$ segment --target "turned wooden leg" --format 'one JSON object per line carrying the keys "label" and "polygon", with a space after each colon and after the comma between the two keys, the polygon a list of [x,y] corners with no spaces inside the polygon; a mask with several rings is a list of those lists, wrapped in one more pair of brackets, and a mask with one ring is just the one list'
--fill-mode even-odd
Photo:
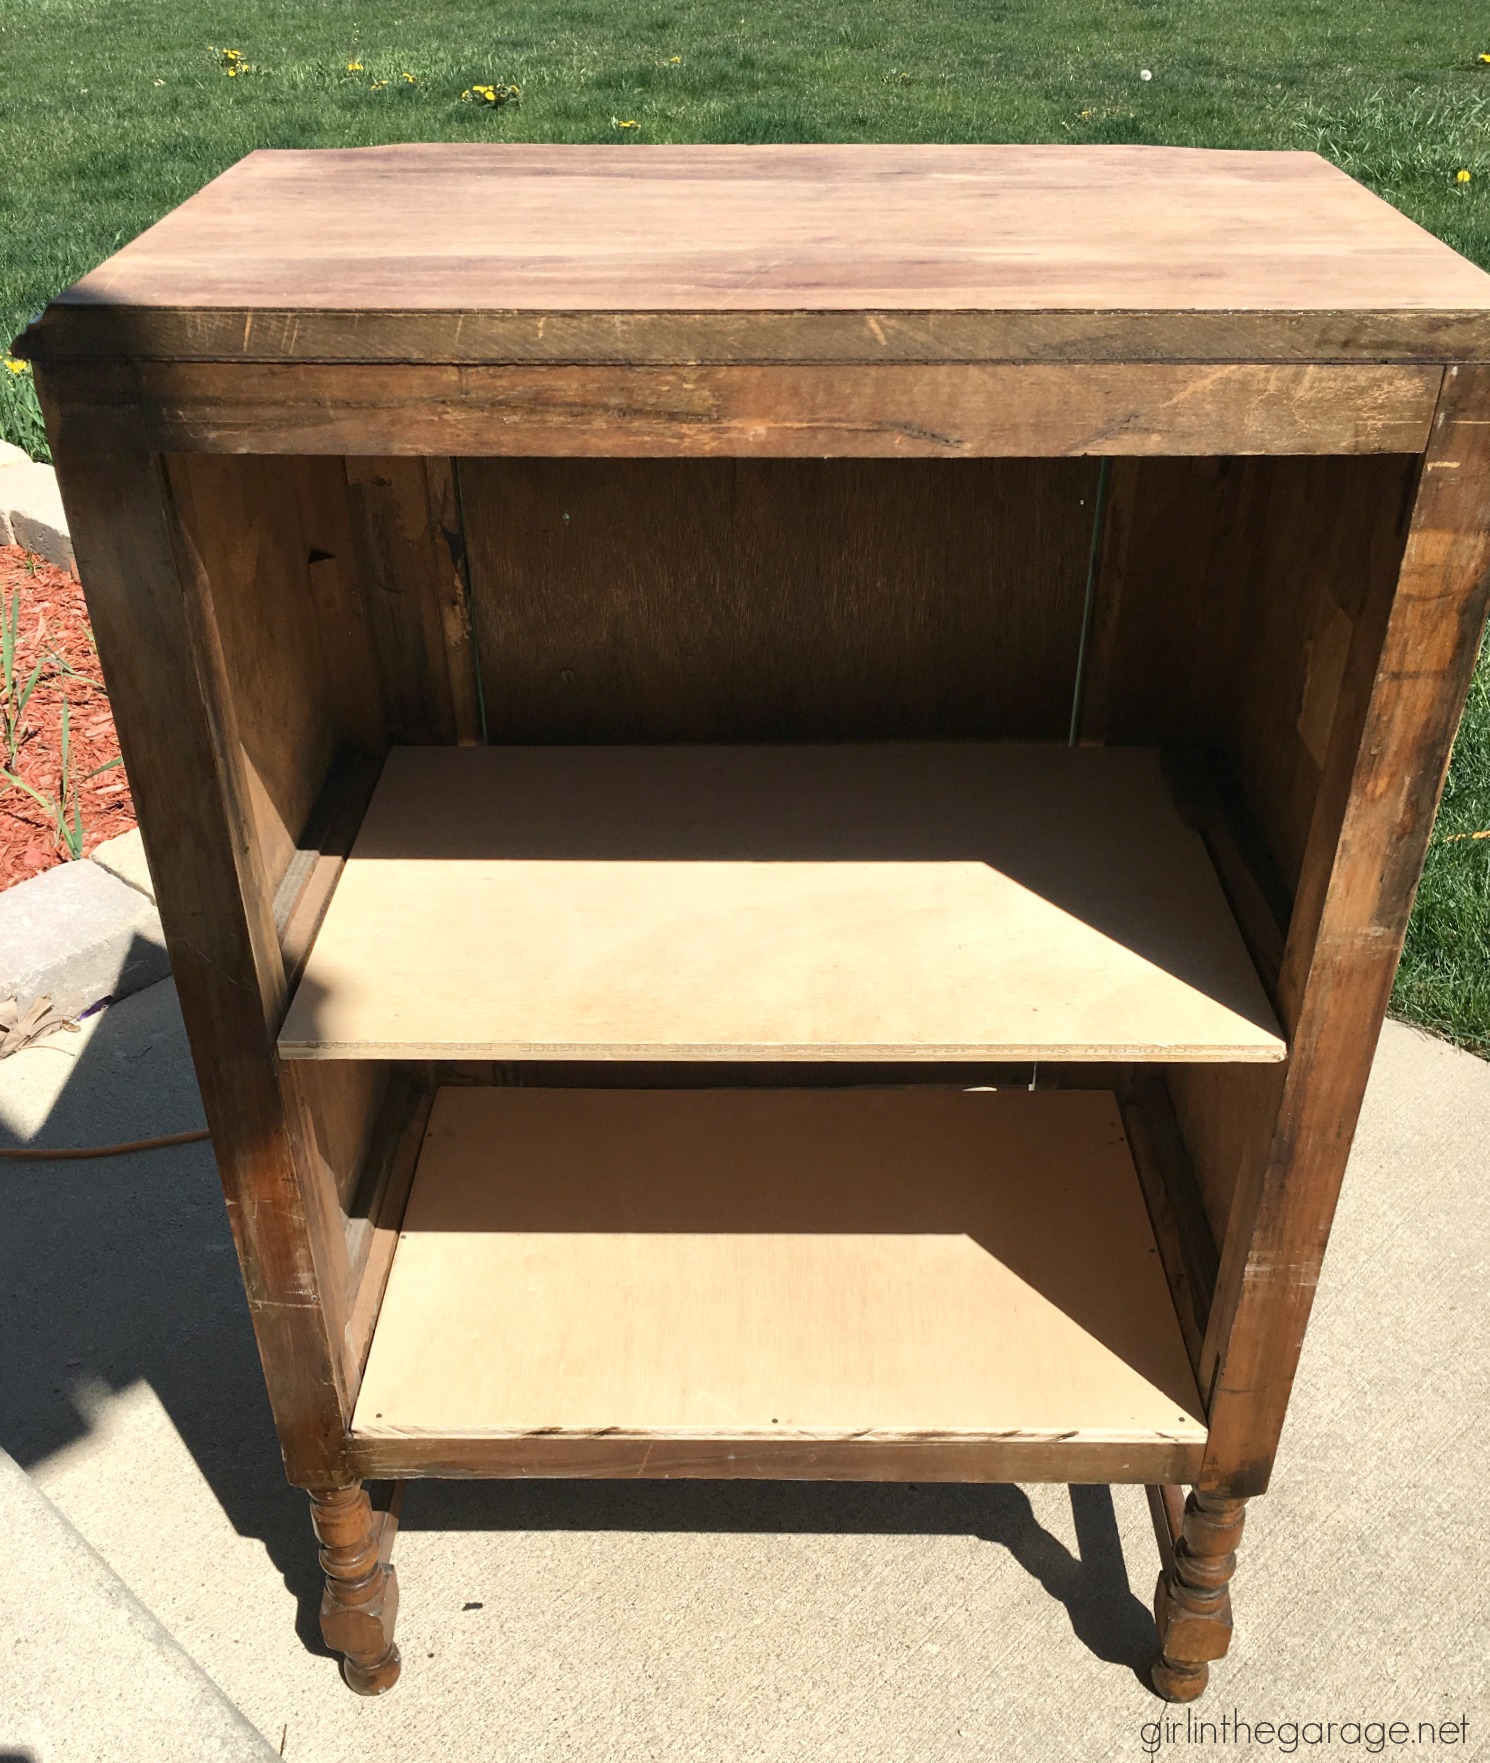
{"label": "turned wooden leg", "polygon": [[1155,1689],[1169,1701],[1188,1702],[1198,1698],[1207,1686],[1210,1661],[1223,1657],[1230,1643],[1232,1623],[1228,1585],[1236,1565],[1235,1550],[1244,1528],[1245,1502],[1193,1490],[1179,1511],[1177,1489],[1149,1490],[1164,1564],[1155,1592],[1155,1614],[1160,1648],[1151,1673]]}
{"label": "turned wooden leg", "polygon": [[398,1680],[401,1658],[393,1637],[398,1605],[397,1579],[388,1558],[397,1521],[394,1512],[374,1513],[366,1490],[359,1485],[310,1494],[314,1529],[321,1543],[320,1559],[326,1578],[321,1611],[321,1630],[328,1647],[343,1655],[343,1679],[356,1693],[371,1696],[386,1693]]}

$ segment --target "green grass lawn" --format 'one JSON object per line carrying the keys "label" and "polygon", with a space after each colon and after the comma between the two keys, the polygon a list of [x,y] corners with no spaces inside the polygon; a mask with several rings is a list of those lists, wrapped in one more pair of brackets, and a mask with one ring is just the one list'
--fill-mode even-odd
{"label": "green grass lawn", "polygon": [[[1482,0],[1413,5],[1401,0],[786,0],[512,0],[498,7],[439,0],[244,0],[232,6],[167,0],[0,0],[0,331],[9,336],[55,292],[254,146],[360,145],[399,140],[703,141],[920,140],[1115,141],[1320,150],[1473,259],[1490,268],[1490,62],[1490,19]],[[1482,661],[1397,987],[1398,1012],[1490,1055],[1490,840],[1452,837],[1490,829],[1490,659]],[[37,452],[43,446],[27,376],[0,371],[0,430]],[[520,88],[516,100],[495,106],[464,94],[479,85]],[[501,226],[496,212],[471,214],[472,229]]]}

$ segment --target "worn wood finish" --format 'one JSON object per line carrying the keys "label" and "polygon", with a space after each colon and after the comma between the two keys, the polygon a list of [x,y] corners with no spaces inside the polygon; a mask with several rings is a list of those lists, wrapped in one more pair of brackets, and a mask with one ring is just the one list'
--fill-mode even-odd
{"label": "worn wood finish", "polygon": [[275,915],[287,987],[296,985],[337,884],[381,770],[381,762],[348,752],[336,763],[295,844],[295,848],[275,894]]}
{"label": "worn wood finish", "polygon": [[290,1478],[327,1480],[338,1472],[344,1447],[343,1386],[320,1266],[325,1248],[296,1171],[295,1125],[281,1091],[273,1040],[284,998],[284,971],[273,923],[271,882],[264,866],[206,580],[187,531],[175,521],[165,477],[142,443],[118,455],[89,452],[85,435],[52,413],[57,469],[140,822],[151,853],[152,872],[276,1422]]}
{"label": "worn wood finish", "polygon": [[[40,346],[141,356],[197,350],[237,360],[408,359],[412,347],[479,362],[548,346],[572,361],[596,350],[631,363],[653,348],[750,350],[757,359],[814,345],[879,360],[930,347],[995,351],[1011,316],[1025,348],[1054,347],[1080,360],[1101,359],[1140,339],[1170,355],[1248,359],[1254,346],[1319,358],[1456,344],[1460,355],[1490,343],[1490,279],[1315,155],[1121,146],[726,146],[621,148],[454,144],[252,154],[60,297],[41,328]],[[496,212],[502,226],[473,229],[471,215]]]}
{"label": "worn wood finish", "polygon": [[388,744],[385,707],[352,498],[345,461],[337,457],[300,457],[283,462],[293,478],[301,529],[306,547],[306,568],[325,669],[324,689],[343,750],[373,758],[380,756]]}
{"label": "worn wood finish", "polygon": [[[1116,147],[564,148],[478,145],[255,154],[59,299],[27,337],[161,905],[289,1477],[313,1491],[328,1576],[324,1630],[363,1692],[394,1679],[392,1519],[374,1512],[358,1478],[383,1474],[1121,1480],[1150,1484],[1160,1554],[1158,1690],[1193,1697],[1230,1636],[1228,1586],[1245,1498],[1266,1487],[1363,1086],[1490,591],[1490,365],[1490,279],[1313,156]],[[402,853],[342,861],[368,793],[345,782],[390,749],[429,776]],[[399,898],[338,973],[364,859],[387,880],[428,864],[441,886]],[[835,766],[883,767],[885,752],[916,752],[899,791],[809,787]],[[535,797],[452,788],[487,767],[550,769]],[[706,742],[720,772],[756,765],[756,790],[683,787]],[[964,742],[1067,737],[1084,750],[1007,747],[974,778]],[[977,898],[960,919],[922,909],[950,876]],[[604,768],[635,764],[650,743],[646,789],[605,788]],[[355,992],[367,1007],[351,1038],[323,1031]],[[531,867],[526,905],[482,887]],[[989,846],[998,816],[1049,838]],[[1086,595],[1099,472],[1107,495]],[[756,983],[776,1017],[740,1007]]]}
{"label": "worn wood finish", "polygon": [[387,764],[279,1037],[285,1058],[957,1059],[1179,1059],[1279,1061],[1285,1050],[1198,838],[1179,821],[1152,752],[975,743],[394,750]]}
{"label": "worn wood finish", "polygon": [[448,459],[359,457],[346,460],[370,633],[384,695],[386,740],[469,744],[481,738],[476,669],[461,561],[460,519],[453,470]]}
{"label": "worn wood finish", "polygon": [[[325,1579],[320,1621],[326,1646],[343,1655],[343,1679],[356,1693],[367,1696],[382,1695],[396,1685],[402,1664],[393,1637],[399,1603],[395,1570],[382,1551],[388,1518],[373,1512],[366,1489],[356,1484],[311,1493],[312,1522],[321,1545],[319,1556]],[[391,1545],[396,1518],[387,1535]]]}
{"label": "worn wood finish", "polygon": [[1076,666],[1098,466],[1092,461],[467,460],[461,463],[473,603],[493,743],[1002,738],[1066,740]]}
{"label": "worn wood finish", "polygon": [[466,1479],[724,1479],[982,1483],[1134,1484],[1194,1480],[1204,1455],[1204,1443],[1153,1439],[1120,1441],[1011,1439],[955,1440],[765,1440],[755,1437],[672,1440],[612,1433],[604,1437],[493,1439],[363,1437],[352,1435],[346,1459],[361,1475]]}
{"label": "worn wood finish", "polygon": [[737,1447],[750,1441],[1028,1443],[1137,1446],[1197,1443],[1206,1431],[1112,1095],[1093,1092],[821,1091],[558,1091],[480,1087],[443,1089],[436,1098],[352,1423],[355,1437],[507,1440],[578,1441],[611,1434]]}
{"label": "worn wood finish", "polygon": [[[1089,702],[1101,723],[1086,726],[1087,737],[1183,744],[1166,758],[1177,799],[1202,837],[1248,947],[1290,1035],[1296,1022],[1284,993],[1284,942],[1311,839],[1332,850],[1340,822],[1320,813],[1321,759],[1332,739],[1349,658],[1370,677],[1402,552],[1417,470],[1414,458],[1142,462],[1132,465],[1127,493],[1110,501],[1097,600],[1116,607],[1107,668]],[[1208,1074],[1192,1066],[1173,1066],[1166,1081],[1216,1241],[1227,1238],[1232,1200],[1266,1161],[1282,1094],[1282,1076],[1234,1067]],[[1202,1388],[1214,1373],[1214,1341],[1202,1369]]]}
{"label": "worn wood finish", "polygon": [[179,454],[166,461],[174,504],[210,585],[212,611],[254,825],[256,850],[272,890],[283,880],[332,762],[339,736],[326,684],[333,674],[323,650],[308,570],[309,549],[298,518],[297,479],[291,462],[271,458],[240,461]]}
{"label": "worn wood finish", "polygon": [[349,1258],[353,1297],[345,1328],[346,1352],[355,1369],[355,1390],[360,1384],[386,1285],[435,1092],[406,1070],[390,1084],[374,1138],[374,1154],[364,1162],[365,1191],[354,1196],[349,1221]]}
{"label": "worn wood finish", "polygon": [[1389,599],[1400,561],[1417,470],[1413,458],[1143,461],[1121,562],[1126,579],[1111,671],[1106,739],[1215,749],[1261,839],[1286,898],[1297,885],[1314,817],[1322,752],[1328,739],[1351,639],[1363,608]]}
{"label": "worn wood finish", "polygon": [[1184,1493],[1180,1487],[1172,1484],[1150,1484],[1145,1488],[1161,1564],[1161,1573],[1168,1574],[1172,1571],[1175,1559],[1175,1547],[1179,1540],[1183,1525]]}
{"label": "worn wood finish", "polygon": [[[1245,1519],[1245,1502],[1239,1499],[1223,1499],[1196,1488],[1187,1498],[1172,1554],[1157,1582],[1154,1607],[1160,1647],[1151,1674],[1155,1689],[1170,1702],[1189,1702],[1199,1697],[1207,1686],[1210,1662],[1223,1657],[1231,1644],[1232,1622],[1229,1589]],[[1163,1518],[1167,1528],[1170,1518],[1166,1502]]]}
{"label": "worn wood finish", "polygon": [[1203,1197],[1162,1075],[1152,1070],[1129,1071],[1121,1093],[1124,1126],[1193,1371],[1199,1374],[1217,1270],[1215,1239],[1205,1213]]}
{"label": "worn wood finish", "polygon": [[1211,1329],[1216,1366],[1204,1487],[1243,1496],[1266,1488],[1340,1185],[1459,717],[1478,652],[1490,593],[1490,369],[1450,369],[1385,630],[1373,667],[1348,665],[1307,862],[1285,953],[1279,997],[1294,1025],[1293,1048],[1268,1157],[1249,1170],[1233,1201]]}
{"label": "worn wood finish", "polygon": [[1418,451],[1425,441],[1441,371],[1428,366],[1105,363],[1086,365],[899,364],[699,367],[216,364],[147,362],[128,365],[57,363],[51,371],[74,411],[103,435],[143,416],[151,447],[164,451],[426,456],[895,458],[1398,453]]}
{"label": "worn wood finish", "polygon": [[1264,363],[1334,362],[1439,364],[1490,355],[1490,330],[1482,310],[1402,312],[1292,311],[1210,314],[1140,310],[1106,312],[1095,326],[1091,313],[1003,310],[994,318],[975,311],[784,311],[772,313],[768,340],[756,315],[727,312],[605,311],[544,313],[540,324],[528,312],[395,309],[356,313],[264,306],[245,314],[169,307],[131,309],[53,306],[42,330],[24,331],[13,346],[19,354],[57,363],[118,359],[194,362],[617,365],[869,364],[878,362],[1063,364],[1090,361]]}

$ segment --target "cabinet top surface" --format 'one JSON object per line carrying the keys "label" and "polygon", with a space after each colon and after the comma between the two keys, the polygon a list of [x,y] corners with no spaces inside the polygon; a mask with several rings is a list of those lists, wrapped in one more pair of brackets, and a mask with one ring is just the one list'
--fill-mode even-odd
{"label": "cabinet top surface", "polygon": [[[50,355],[49,334],[90,329],[96,344],[118,314],[111,352],[290,359],[396,358],[386,319],[396,313],[411,358],[430,358],[418,338],[428,317],[527,315],[576,314],[729,316],[761,333],[784,316],[892,314],[999,316],[1205,315],[1210,323],[1289,314],[1394,315],[1403,334],[1420,335],[1433,315],[1457,315],[1476,340],[1490,340],[1490,277],[1315,154],[1117,146],[658,146],[407,145],[349,150],[255,151],[59,297],[31,348]],[[459,326],[442,330],[444,359],[464,359]],[[1345,323],[1335,354],[1351,354],[1360,327]],[[175,313],[174,344],[150,324]],[[893,328],[878,340],[886,358],[897,355]],[[334,334],[306,318],[337,314]],[[1190,347],[1171,321],[1176,354]],[[359,345],[357,315],[372,321]]]}

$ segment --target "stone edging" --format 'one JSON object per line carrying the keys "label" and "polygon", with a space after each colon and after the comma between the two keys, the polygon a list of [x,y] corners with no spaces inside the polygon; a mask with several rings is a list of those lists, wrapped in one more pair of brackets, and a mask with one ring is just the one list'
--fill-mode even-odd
{"label": "stone edging", "polygon": [[21,448],[0,440],[0,544],[19,544],[51,563],[75,573],[75,559],[53,467],[32,461]]}
{"label": "stone edging", "polygon": [[105,1002],[122,998],[168,976],[170,967],[140,835],[137,829],[101,844],[89,859],[64,863],[0,892],[0,1000],[16,998],[21,1014],[39,997],[50,997],[55,1013],[72,1019]]}

